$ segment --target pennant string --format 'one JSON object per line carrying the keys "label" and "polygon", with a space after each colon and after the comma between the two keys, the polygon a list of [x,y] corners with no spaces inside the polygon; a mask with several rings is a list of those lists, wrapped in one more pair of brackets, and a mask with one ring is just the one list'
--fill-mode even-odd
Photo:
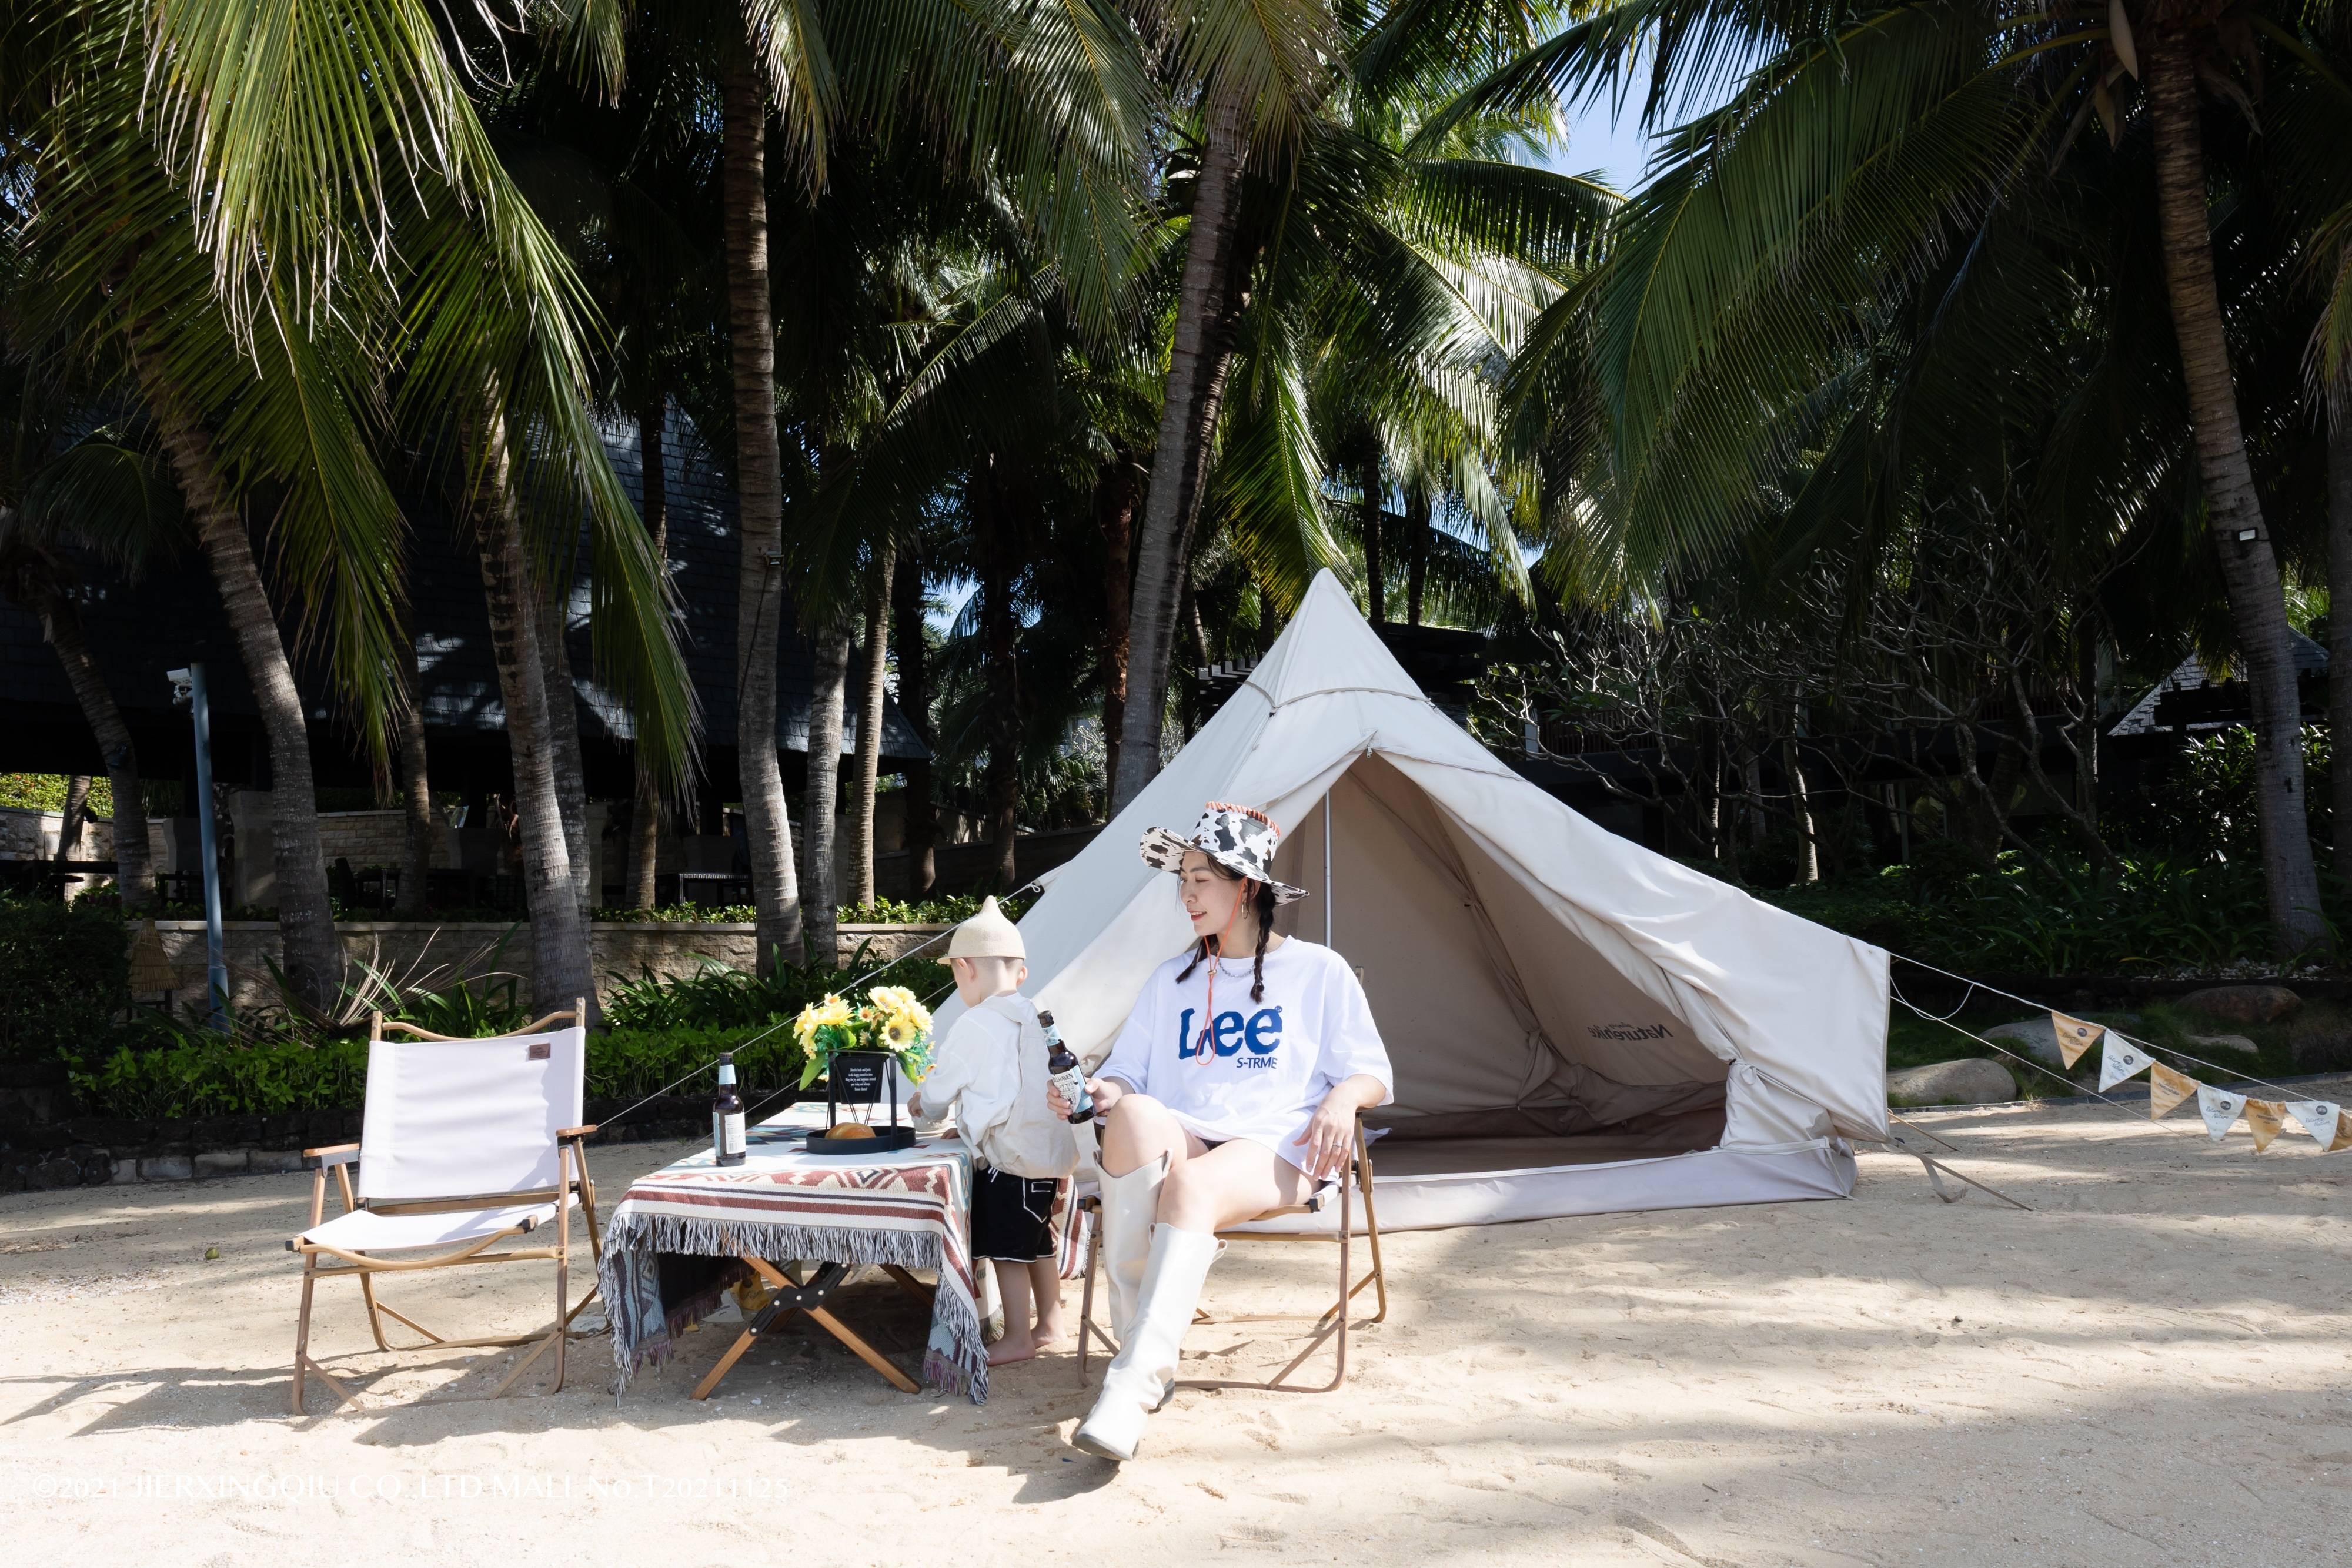
{"label": "pennant string", "polygon": [[[1889,956],[1965,985],[1963,1008],[1969,995],[1977,988],[2044,1014],[2053,1010],[2041,1004],[1907,956],[1890,952]],[[2210,1069],[2228,1082],[2252,1083],[2291,1100],[2302,1098],[2292,1091],[2273,1082],[2250,1076],[2239,1069],[2208,1061],[2169,1047],[2162,1047],[2166,1054]],[[1961,1009],[1938,1019],[1901,997],[1898,989],[1895,994],[1912,1011],[1935,1021],[1948,1023]],[[2132,1039],[2109,1027],[2106,1031],[2110,1038],[2121,1039],[2145,1051],[2156,1049],[2147,1042]]]}

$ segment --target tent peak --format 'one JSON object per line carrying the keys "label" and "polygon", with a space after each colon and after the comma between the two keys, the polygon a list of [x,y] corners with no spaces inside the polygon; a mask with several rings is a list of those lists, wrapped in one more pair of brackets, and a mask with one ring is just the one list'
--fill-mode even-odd
{"label": "tent peak", "polygon": [[1327,567],[1317,573],[1293,617],[1248,680],[1276,707],[1326,691],[1388,692],[1424,703],[1426,695],[1369,623],[1335,572]]}

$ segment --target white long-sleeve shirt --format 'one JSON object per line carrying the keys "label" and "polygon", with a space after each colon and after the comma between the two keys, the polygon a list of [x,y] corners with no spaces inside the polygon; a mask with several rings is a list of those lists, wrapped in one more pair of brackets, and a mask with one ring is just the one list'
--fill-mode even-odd
{"label": "white long-sleeve shirt", "polygon": [[1015,993],[992,998],[966,1010],[940,1042],[930,1070],[919,1089],[925,1116],[954,1119],[960,1135],[984,1166],[1012,1175],[1034,1178],[1064,1176],[1075,1170],[1078,1152],[1070,1124],[1053,1115],[1046,1101],[1048,1051],[1034,1002]]}

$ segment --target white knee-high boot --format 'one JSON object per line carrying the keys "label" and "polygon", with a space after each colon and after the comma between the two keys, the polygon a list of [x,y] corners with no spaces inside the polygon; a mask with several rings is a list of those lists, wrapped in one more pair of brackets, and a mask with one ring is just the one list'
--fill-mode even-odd
{"label": "white knee-high boot", "polygon": [[1117,1462],[1132,1458],[1149,1416],[1163,1404],[1176,1379],[1181,1342],[1192,1322],[1207,1272],[1222,1248],[1212,1233],[1184,1230],[1164,1223],[1153,1228],[1150,1254],[1138,1307],[1119,1352],[1106,1373],[1097,1401],[1073,1437],[1075,1447]]}
{"label": "white knee-high boot", "polygon": [[1104,1171],[1100,1176],[1102,1249],[1108,1286],[1111,1338],[1124,1345],[1143,1283],[1160,1197],[1171,1164],[1166,1154],[1124,1176],[1115,1176]]}

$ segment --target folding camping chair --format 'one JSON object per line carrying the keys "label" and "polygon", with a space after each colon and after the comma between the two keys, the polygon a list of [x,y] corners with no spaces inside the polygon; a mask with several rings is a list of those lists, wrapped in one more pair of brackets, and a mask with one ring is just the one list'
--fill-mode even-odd
{"label": "folding camping chair", "polygon": [[[1178,1380],[1177,1387],[1199,1389],[1232,1388],[1270,1392],[1328,1393],[1339,1389],[1347,1380],[1350,1302],[1368,1286],[1374,1289],[1379,1310],[1360,1323],[1366,1326],[1384,1321],[1388,1304],[1373,1191],[1373,1171],[1360,1112],[1355,1121],[1354,1152],[1347,1169],[1321,1185],[1300,1204],[1279,1207],[1217,1233],[1220,1241],[1337,1242],[1339,1256],[1337,1295],[1333,1305],[1316,1316],[1303,1313],[1243,1314],[1221,1317],[1197,1312],[1195,1325],[1255,1322],[1310,1322],[1315,1326],[1304,1347],[1272,1377],[1265,1380]],[[1077,1205],[1092,1220],[1079,1322],[1079,1371],[1082,1383],[1087,1375],[1090,1342],[1098,1338],[1108,1354],[1119,1348],[1108,1333],[1094,1325],[1091,1310],[1100,1245],[1099,1197],[1090,1195],[1080,1197]],[[1318,1387],[1286,1382],[1326,1341],[1337,1337],[1332,1381]],[[1372,1266],[1360,1279],[1352,1278],[1353,1198],[1360,1191]],[[1334,1233],[1255,1228],[1285,1218],[1322,1213],[1337,1202],[1337,1228]]]}
{"label": "folding camping chair", "polygon": [[[551,1345],[555,1351],[555,1392],[562,1387],[571,1321],[597,1295],[593,1283],[578,1305],[566,1308],[574,1202],[584,1210],[593,1264],[601,1244],[583,1141],[596,1128],[583,1124],[585,1000],[508,1036],[459,1040],[373,1017],[362,1142],[303,1151],[315,1174],[308,1228],[286,1243],[304,1262],[293,1381],[293,1409],[302,1413],[306,1373],[316,1373],[346,1406],[358,1400],[308,1353],[313,1291],[320,1279],[356,1277],[377,1348],[383,1351],[536,1344],[488,1396],[500,1396]],[[550,1260],[555,1264],[555,1313],[551,1330],[510,1336],[446,1338],[377,1299],[374,1277],[474,1264]],[[418,1346],[389,1343],[382,1319],[387,1315],[425,1337]],[[337,1179],[345,1212],[321,1223],[328,1170]],[[555,1243],[493,1249],[499,1243],[531,1234],[552,1220]],[[447,1249],[425,1257],[385,1257],[430,1248]]]}

